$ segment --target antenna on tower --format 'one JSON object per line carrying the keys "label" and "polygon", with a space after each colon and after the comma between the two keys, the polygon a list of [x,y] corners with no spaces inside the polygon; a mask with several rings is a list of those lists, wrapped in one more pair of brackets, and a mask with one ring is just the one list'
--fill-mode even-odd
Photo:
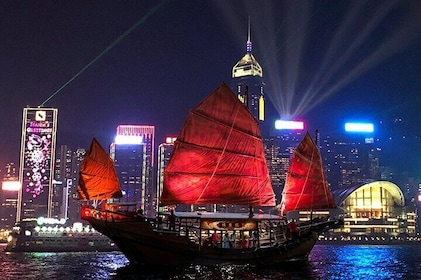
{"label": "antenna on tower", "polygon": [[247,53],[251,53],[252,51],[251,33],[250,20],[250,15],[248,18],[248,36],[247,45],[246,49]]}

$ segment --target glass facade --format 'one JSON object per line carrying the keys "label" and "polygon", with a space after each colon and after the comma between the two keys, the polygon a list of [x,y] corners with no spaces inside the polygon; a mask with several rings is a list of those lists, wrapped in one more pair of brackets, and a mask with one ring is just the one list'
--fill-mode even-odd
{"label": "glass facade", "polygon": [[[412,212],[408,212],[405,206],[403,193],[398,186],[390,182],[384,181],[376,181],[361,186],[349,192],[339,206],[344,210],[344,226],[341,232],[352,235],[374,235],[397,236],[403,234],[415,235],[415,228],[411,221],[416,214]],[[413,217],[410,219],[407,217]]]}

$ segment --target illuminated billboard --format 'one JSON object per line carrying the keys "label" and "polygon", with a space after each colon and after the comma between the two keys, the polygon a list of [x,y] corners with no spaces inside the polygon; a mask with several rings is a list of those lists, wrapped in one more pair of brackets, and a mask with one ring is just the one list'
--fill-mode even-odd
{"label": "illuminated billboard", "polygon": [[166,137],[165,143],[170,144],[174,144],[177,138],[178,137]]}
{"label": "illuminated billboard", "polygon": [[18,211],[17,220],[25,218],[34,218],[40,216],[51,216],[49,207],[52,193],[52,183],[54,172],[54,164],[57,124],[57,118],[58,110],[50,108],[24,108],[23,113],[20,164],[20,178],[22,187],[19,192],[18,199]]}
{"label": "illuminated billboard", "polygon": [[140,135],[117,135],[115,138],[115,144],[122,145],[139,145],[143,144],[143,137]]}
{"label": "illuminated billboard", "polygon": [[279,120],[275,121],[275,129],[282,130],[303,130],[304,128],[304,122],[300,121],[292,121],[282,120]]}
{"label": "illuminated billboard", "polygon": [[2,190],[5,191],[19,191],[21,189],[21,185],[19,181],[3,181],[2,184]]}
{"label": "illuminated billboard", "polygon": [[374,132],[374,125],[371,123],[350,122],[349,122],[345,123],[345,131],[348,132],[366,133],[370,133]]}

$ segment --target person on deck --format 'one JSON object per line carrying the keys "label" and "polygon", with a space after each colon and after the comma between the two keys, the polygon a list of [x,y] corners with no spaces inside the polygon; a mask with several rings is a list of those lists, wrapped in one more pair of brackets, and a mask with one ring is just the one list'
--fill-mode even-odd
{"label": "person on deck", "polygon": [[174,212],[174,211],[175,210],[171,209],[169,217],[169,230],[174,230],[175,232],[175,224],[176,218]]}
{"label": "person on deck", "polygon": [[225,233],[222,238],[222,248],[224,248],[229,249],[230,247],[230,245],[228,233]]}
{"label": "person on deck", "polygon": [[249,248],[250,246],[249,240],[248,236],[244,235],[243,234],[242,241],[242,248]]}
{"label": "person on deck", "polygon": [[229,238],[229,244],[230,248],[235,248],[236,235],[235,232],[232,232]]}
{"label": "person on deck", "polygon": [[292,241],[297,239],[299,234],[298,227],[295,221],[296,220],[292,220],[288,225],[289,232],[291,236]]}
{"label": "person on deck", "polygon": [[219,239],[219,234],[216,232],[214,232],[211,236],[211,243],[213,247],[218,247]]}

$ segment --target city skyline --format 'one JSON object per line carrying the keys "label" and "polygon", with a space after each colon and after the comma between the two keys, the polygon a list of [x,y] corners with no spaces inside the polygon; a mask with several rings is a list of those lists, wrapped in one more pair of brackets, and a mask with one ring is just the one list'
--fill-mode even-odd
{"label": "city skyline", "polygon": [[[58,144],[69,144],[74,149],[79,147],[86,148],[94,136],[106,147],[112,142],[115,128],[121,124],[156,125],[157,142],[163,141],[166,135],[176,136],[188,111],[221,83],[230,81],[232,67],[245,53],[248,17],[250,17],[253,53],[262,65],[264,79],[268,87],[266,104],[273,106],[267,124],[273,122],[283,114],[307,120],[310,132],[316,128],[329,133],[348,118],[377,122],[384,119],[402,118],[414,127],[421,119],[416,109],[419,102],[421,64],[420,39],[420,21],[411,14],[421,6],[417,1],[393,1],[387,6],[382,1],[362,2],[309,1],[304,3],[267,1],[262,4],[245,1],[206,1],[192,4],[186,1],[152,3],[141,1],[118,3],[109,1],[88,3],[34,3],[16,2],[5,4],[1,12],[4,29],[0,33],[5,40],[0,50],[6,57],[1,67],[3,73],[0,88],[2,95],[2,126],[6,132],[0,141],[0,164],[19,159],[20,134],[23,108],[37,106],[48,100],[44,106],[58,108]],[[69,81],[75,78],[52,98],[47,99]],[[74,75],[86,66],[90,66],[76,77]],[[412,134],[419,137],[420,131],[415,129]],[[319,95],[310,96],[310,89]],[[92,60],[102,53],[98,60]],[[302,12],[301,19],[297,10]]]}

